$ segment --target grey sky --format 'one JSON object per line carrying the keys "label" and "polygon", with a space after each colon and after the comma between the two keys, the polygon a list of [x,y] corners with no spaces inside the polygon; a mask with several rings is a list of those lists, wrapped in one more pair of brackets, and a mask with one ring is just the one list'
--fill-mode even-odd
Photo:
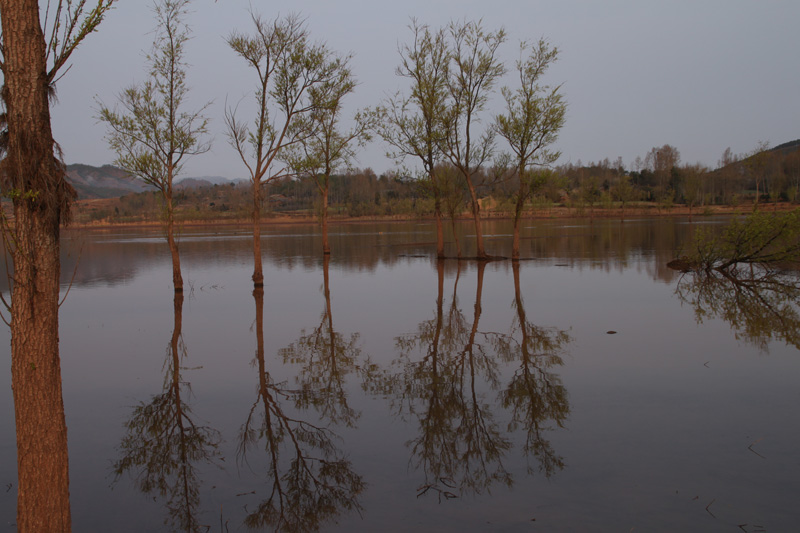
{"label": "grey sky", "polygon": [[[564,153],[558,163],[622,158],[626,166],[653,147],[669,143],[679,148],[683,162],[699,162],[713,167],[727,146],[737,154],[753,149],[760,140],[774,145],[800,137],[800,31],[800,3],[795,0],[579,0],[441,0],[367,1],[361,0],[270,2],[259,0],[195,0],[189,21],[194,35],[187,51],[193,102],[214,101],[208,111],[214,140],[212,151],[187,163],[185,176],[223,175],[232,178],[244,177],[243,167],[224,135],[222,113],[226,98],[233,104],[243,98],[243,111],[254,87],[252,74],[227,47],[222,38],[234,29],[251,32],[248,5],[267,19],[295,11],[305,16],[312,36],[340,52],[354,54],[352,65],[360,84],[347,101],[351,109],[376,105],[384,95],[403,87],[403,81],[393,73],[398,62],[397,45],[410,39],[410,16],[437,28],[453,19],[483,19],[486,29],[505,27],[509,37],[502,54],[510,68],[518,55],[518,41],[546,38],[561,50],[559,63],[548,72],[547,83],[562,83],[569,107],[567,121],[556,146]],[[95,120],[95,95],[110,105],[123,87],[146,79],[144,51],[150,49],[154,24],[150,0],[119,0],[117,8],[73,56],[73,68],[58,85],[59,102],[53,112],[54,132],[68,163],[105,164],[115,160],[104,139],[105,128]],[[358,167],[372,167],[378,174],[393,167],[382,144],[375,141],[359,155]]]}

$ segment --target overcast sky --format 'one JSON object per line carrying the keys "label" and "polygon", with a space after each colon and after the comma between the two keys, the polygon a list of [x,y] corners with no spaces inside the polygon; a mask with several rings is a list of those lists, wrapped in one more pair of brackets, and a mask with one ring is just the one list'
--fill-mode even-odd
{"label": "overcast sky", "polygon": [[[622,158],[626,166],[653,147],[670,144],[678,148],[684,163],[699,162],[713,167],[727,146],[737,154],[754,149],[760,140],[773,146],[800,137],[800,3],[796,0],[423,0],[384,1],[380,0],[304,0],[279,2],[260,0],[195,0],[188,20],[194,35],[187,48],[192,106],[212,101],[208,110],[213,138],[213,150],[186,163],[184,176],[223,176],[233,179],[245,177],[244,167],[224,136],[222,117],[225,102],[249,101],[254,87],[254,75],[222,40],[232,29],[251,32],[250,6],[267,20],[293,11],[305,16],[311,35],[339,52],[355,54],[351,64],[360,84],[348,98],[349,111],[378,104],[384,96],[405,86],[394,73],[398,61],[397,44],[410,41],[409,23],[411,16],[436,28],[452,20],[483,19],[485,29],[505,28],[509,38],[501,53],[510,68],[518,56],[518,41],[545,38],[561,50],[559,63],[547,73],[547,83],[562,84],[568,107],[567,119],[556,146],[563,152],[559,163]],[[53,130],[68,163],[111,164],[116,155],[107,148],[104,125],[96,121],[97,97],[109,106],[123,87],[146,80],[145,51],[151,48],[154,24],[150,0],[119,0],[115,9],[73,56],[73,67],[58,86],[58,102],[53,111]],[[379,174],[394,167],[382,143],[374,142],[359,155],[358,167],[372,167]],[[497,105],[485,115],[485,124],[498,109]]]}

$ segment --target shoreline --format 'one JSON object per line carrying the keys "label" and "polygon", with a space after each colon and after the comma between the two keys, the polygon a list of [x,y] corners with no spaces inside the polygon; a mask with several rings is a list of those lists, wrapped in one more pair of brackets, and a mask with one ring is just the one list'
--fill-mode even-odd
{"label": "shoreline", "polygon": [[[583,209],[571,207],[555,207],[524,213],[522,220],[574,219],[617,219],[621,221],[631,218],[697,217],[702,218],[709,216],[745,214],[753,209],[752,205],[734,206],[708,206],[690,209],[682,205],[666,208],[650,205],[625,208],[624,213],[621,208],[605,208]],[[384,222],[434,221],[434,217],[430,215],[420,217],[412,215],[390,215],[355,217],[329,216],[328,221],[330,225]],[[160,227],[163,223],[158,220],[147,220],[132,222],[117,222],[105,220],[86,222],[71,222],[64,227],[70,229],[97,229],[139,227]],[[187,227],[220,226],[252,226],[252,221],[246,218],[228,219],[197,219],[177,220],[176,224]],[[318,217],[284,215],[272,216],[266,215],[261,218],[261,226],[282,225],[319,225]],[[481,220],[512,220],[512,215],[506,212],[489,211],[482,213]],[[761,208],[766,211],[790,211],[799,207],[785,202],[776,204],[762,204]],[[472,221],[472,216],[467,214],[458,217],[458,221]]]}

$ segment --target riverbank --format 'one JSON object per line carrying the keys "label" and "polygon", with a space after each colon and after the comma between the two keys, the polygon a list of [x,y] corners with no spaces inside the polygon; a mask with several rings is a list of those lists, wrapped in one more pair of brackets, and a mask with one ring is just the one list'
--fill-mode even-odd
{"label": "riverbank", "polygon": [[[752,210],[753,205],[727,206],[708,206],[689,208],[684,205],[678,205],[667,208],[656,204],[638,204],[632,207],[620,208],[555,206],[526,212],[523,218],[527,220],[569,218],[592,219],[621,219],[648,217],[703,217],[707,216],[745,214]],[[132,220],[113,217],[92,219],[91,213],[98,208],[100,200],[79,200],[73,207],[75,216],[69,226],[78,228],[137,227],[156,227],[162,224],[161,220],[149,219]],[[417,216],[413,215],[393,215],[352,217],[341,215],[329,215],[329,224],[345,224],[418,220],[434,220],[432,215]],[[262,225],[317,224],[318,218],[304,213],[268,213],[261,216]],[[249,217],[221,217],[194,219],[189,217],[178,220],[179,224],[186,226],[247,226],[253,224]],[[785,203],[760,204],[760,209],[768,211],[788,211],[798,208],[797,204]],[[482,219],[488,220],[511,219],[511,213],[493,210],[481,212]],[[459,220],[468,220],[472,218],[468,212],[459,216]]]}

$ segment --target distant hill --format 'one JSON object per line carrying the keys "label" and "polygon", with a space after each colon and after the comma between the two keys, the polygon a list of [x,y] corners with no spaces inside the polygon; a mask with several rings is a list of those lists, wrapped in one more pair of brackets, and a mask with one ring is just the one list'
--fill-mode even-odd
{"label": "distant hill", "polygon": [[769,149],[770,152],[777,152],[783,154],[787,154],[795,151],[800,148],[800,139],[788,142],[787,142]]}
{"label": "distant hill", "polygon": [[179,181],[175,182],[174,188],[178,190],[187,189],[195,189],[207,187],[212,187],[215,183],[203,178],[184,178]]}
{"label": "distant hill", "polygon": [[76,189],[79,199],[114,198],[131,193],[153,190],[151,186],[145,184],[140,180],[135,179],[122,169],[111,165],[106,165],[99,167],[81,164],[69,164],[67,168],[67,181]]}
{"label": "distant hill", "polygon": [[[127,194],[153,190],[153,188],[119,168],[112,165],[106,165],[99,167],[82,164],[69,164],[67,168],[67,181],[77,190],[79,199],[89,199],[112,198],[123,196]],[[203,177],[192,177],[178,178],[175,183],[176,189],[194,189],[206,187],[212,187],[216,184],[227,184],[232,183],[229,179],[221,176],[205,176]]]}
{"label": "distant hill", "polygon": [[194,180],[198,182],[204,182],[211,185],[222,185],[231,183],[232,180],[226,177],[222,176],[196,176],[194,177],[179,177],[175,180],[176,185],[180,184],[188,180]]}

